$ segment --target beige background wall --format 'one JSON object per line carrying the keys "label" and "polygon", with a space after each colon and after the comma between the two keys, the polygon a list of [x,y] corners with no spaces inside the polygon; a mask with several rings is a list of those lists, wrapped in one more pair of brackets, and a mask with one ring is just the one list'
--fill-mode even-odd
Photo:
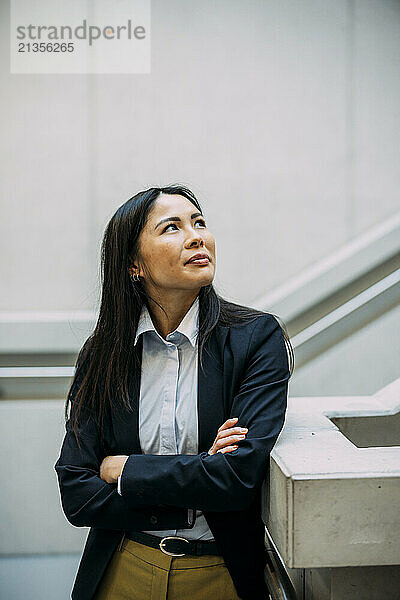
{"label": "beige background wall", "polygon": [[104,226],[116,207],[144,187],[179,181],[191,186],[203,203],[210,227],[216,235],[218,264],[216,282],[222,294],[247,304],[398,209],[399,170],[400,88],[398,64],[400,49],[400,4],[394,0],[328,0],[204,1],[152,0],[152,73],[148,75],[9,75],[8,71],[8,2],[0,2],[2,51],[0,82],[3,92],[0,103],[1,282],[0,310],[42,311],[91,309],[96,304],[99,246]]}
{"label": "beige background wall", "polygon": [[[400,3],[396,0],[201,0],[152,0],[152,70],[150,75],[9,75],[9,2],[0,0],[0,127],[0,330],[2,357],[13,364],[7,353],[37,350],[57,311],[62,333],[50,342],[58,352],[71,351],[71,339],[82,335],[76,315],[96,309],[100,242],[106,223],[117,207],[140,189],[179,181],[191,187],[200,199],[217,242],[217,289],[231,300],[249,304],[399,210],[400,69]],[[0,597],[62,600],[68,596],[86,530],[74,530],[62,516],[54,469],[62,437],[62,400],[26,400],[1,403],[4,468],[13,474],[0,505],[3,528],[0,568]],[[393,311],[329,352],[301,370],[291,384],[291,395],[373,393],[399,370],[394,362],[399,311]],[[21,311],[22,328],[14,335],[7,314]],[[55,564],[51,553],[76,554]],[[78,328],[71,334],[70,322]]]}

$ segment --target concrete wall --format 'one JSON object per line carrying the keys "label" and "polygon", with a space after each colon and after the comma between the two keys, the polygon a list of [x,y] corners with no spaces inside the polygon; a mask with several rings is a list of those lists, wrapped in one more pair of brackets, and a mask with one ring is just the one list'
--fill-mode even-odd
{"label": "concrete wall", "polygon": [[218,265],[216,281],[223,294],[239,301],[250,302],[396,210],[400,180],[398,140],[400,127],[399,100],[400,4],[395,0],[245,1],[220,1],[152,0],[152,71],[150,75],[9,75],[8,59],[8,1],[0,4],[2,52],[0,56],[0,85],[6,92],[0,101],[3,134],[0,141],[1,247],[2,258],[0,310],[75,310],[93,307],[96,301],[99,244],[104,227],[115,208],[142,187],[179,180],[191,185],[203,203],[210,227],[216,235]]}
{"label": "concrete wall", "polygon": [[[2,292],[0,311],[30,311],[38,323],[38,312],[92,310],[97,303],[99,246],[106,222],[117,207],[140,188],[179,181],[190,185],[203,203],[208,222],[217,239],[217,288],[228,297],[248,304],[398,209],[400,104],[400,5],[396,0],[238,1],[152,0],[152,71],[150,75],[10,75],[8,60],[8,2],[0,0],[0,87],[7,92],[0,97],[1,138],[0,143],[0,239]],[[53,467],[63,435],[61,402],[1,404],[3,470],[11,475],[0,500],[2,553],[79,552],[86,532],[72,528],[61,513]],[[16,599],[29,596],[7,561],[1,590]],[[319,365],[322,386],[332,373],[343,388],[355,371]],[[367,393],[359,384],[371,370],[369,360],[356,364],[358,393]],[[384,338],[372,337],[373,342],[388,348]],[[7,458],[14,451],[11,473]],[[374,344],[379,360],[386,357]]]}
{"label": "concrete wall", "polygon": [[0,499],[0,555],[17,555],[63,553],[77,552],[81,549],[88,530],[84,528],[76,528],[69,524],[62,511],[54,465],[59,456],[61,444],[65,431],[63,420],[63,401],[44,401],[29,400],[25,401],[5,401],[0,403],[0,439],[7,440],[7,450],[0,453],[0,464],[3,472],[7,472],[7,484],[3,489]]}

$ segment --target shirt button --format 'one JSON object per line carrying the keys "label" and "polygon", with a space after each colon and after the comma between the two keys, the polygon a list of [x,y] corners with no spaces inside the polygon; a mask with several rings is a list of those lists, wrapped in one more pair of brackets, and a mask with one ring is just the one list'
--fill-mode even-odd
{"label": "shirt button", "polygon": [[152,515],[150,518],[150,523],[153,524],[157,524],[158,520],[156,516]]}

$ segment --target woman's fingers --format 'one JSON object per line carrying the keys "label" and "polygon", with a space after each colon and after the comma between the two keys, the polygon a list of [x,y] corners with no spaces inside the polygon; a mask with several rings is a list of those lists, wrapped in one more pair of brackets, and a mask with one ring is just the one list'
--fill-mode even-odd
{"label": "woman's fingers", "polygon": [[248,430],[247,428],[235,427],[234,427],[222,431],[217,434],[217,438],[219,438],[219,439],[233,435],[236,435],[247,434]]}
{"label": "woman's fingers", "polygon": [[228,446],[224,448],[217,450],[218,453],[225,453],[230,452],[237,449],[239,447],[236,445],[232,445],[234,446]]}
{"label": "woman's fingers", "polygon": [[218,432],[219,432],[223,430],[234,426],[238,419],[236,416],[235,418],[233,418],[229,419],[222,424],[218,430]]}
{"label": "woman's fingers", "polygon": [[245,434],[241,434],[237,435],[234,435],[215,440],[215,445],[217,449],[219,449],[230,445],[235,444],[240,441],[245,439]]}
{"label": "woman's fingers", "polygon": [[228,452],[232,452],[232,450],[236,450],[238,443],[242,441],[246,438],[247,428],[237,427],[231,427],[223,431],[219,431],[209,452],[209,454],[214,454],[219,451],[225,448],[229,448]]}
{"label": "woman's fingers", "polygon": [[213,455],[217,452],[230,452],[238,448],[237,443],[245,439],[248,429],[234,426],[238,419],[239,418],[233,418],[224,422],[218,430],[215,440],[212,447],[208,453]]}

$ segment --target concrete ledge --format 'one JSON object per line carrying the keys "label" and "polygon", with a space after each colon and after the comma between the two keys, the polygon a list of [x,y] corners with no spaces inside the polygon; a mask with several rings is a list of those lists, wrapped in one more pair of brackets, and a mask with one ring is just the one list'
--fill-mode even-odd
{"label": "concrete ledge", "polygon": [[400,522],[399,518],[400,490],[400,431],[398,446],[374,447],[357,447],[343,434],[330,418],[395,415],[400,409],[400,378],[371,397],[290,398],[286,424],[271,455],[271,475],[269,499],[264,511],[264,521],[287,567],[292,568],[335,567],[400,564]]}

